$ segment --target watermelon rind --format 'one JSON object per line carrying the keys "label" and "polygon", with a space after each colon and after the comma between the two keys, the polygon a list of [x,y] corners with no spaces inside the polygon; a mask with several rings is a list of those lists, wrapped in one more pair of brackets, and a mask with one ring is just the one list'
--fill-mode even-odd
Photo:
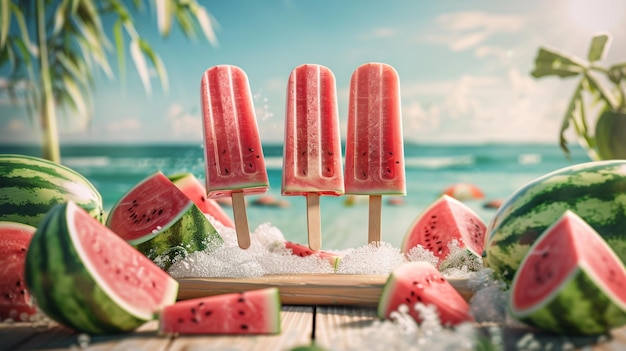
{"label": "watermelon rind", "polygon": [[[159,171],[148,177],[131,189],[113,206],[107,219],[106,225],[123,238],[163,269],[166,270],[177,261],[196,251],[213,250],[223,244],[222,238],[206,216],[197,205],[175,186],[163,173]],[[126,220],[128,207],[133,203],[126,198],[135,192],[140,190],[143,185],[153,180],[159,182],[160,186],[170,188],[170,194],[178,198],[176,202],[185,204],[165,223],[156,227],[150,227],[142,235],[135,239],[128,238],[125,234],[125,228],[129,224]],[[175,202],[164,193],[156,192],[147,205],[156,205],[165,207]],[[124,219],[123,221],[116,222],[118,218]],[[118,210],[122,215],[118,217],[118,213]]]}
{"label": "watermelon rind", "polygon": [[0,160],[0,220],[22,223],[37,227],[46,214],[54,205],[71,200],[84,209],[93,217],[103,223],[104,215],[102,199],[101,195],[91,182],[74,170],[63,165],[36,157],[16,154],[1,154]]}
{"label": "watermelon rind", "polygon": [[[600,288],[603,284],[584,260],[583,260],[570,272],[561,285],[554,288],[542,301],[531,308],[521,309],[515,305],[512,297],[509,302],[509,311],[514,318],[543,330],[562,334],[581,335],[587,335],[606,334],[613,328],[626,325],[626,305],[609,290]],[[554,224],[544,231],[540,237],[531,247],[528,254],[521,263],[520,270],[525,269],[525,265],[533,251],[550,232],[552,227],[560,224],[558,219]],[[580,222],[582,226],[588,227],[588,232],[598,235],[600,241],[605,241],[576,214],[568,210],[561,218],[567,217],[571,220]],[[519,274],[515,274],[511,290],[514,295],[517,289],[529,289],[520,281]],[[604,242],[607,252],[613,255],[613,261],[620,262],[618,258],[608,245]],[[623,264],[619,269],[624,270]],[[577,255],[574,251],[571,255]]]}
{"label": "watermelon rind", "polygon": [[[26,283],[38,306],[46,315],[62,324],[83,332],[99,334],[125,332],[133,330],[145,322],[153,319],[160,308],[175,302],[178,290],[178,283],[164,272],[165,285],[160,305],[149,311],[139,309],[118,298],[108,285],[116,282],[103,282],[79,244],[73,222],[76,212],[80,210],[73,202],[63,203],[52,208],[37,229],[27,252],[25,263],[25,277]],[[153,264],[136,251],[138,261],[145,260],[145,264]],[[111,240],[116,234],[110,233]],[[127,245],[121,239],[120,244]],[[102,226],[103,230],[109,230]]]}
{"label": "watermelon rind", "polygon": [[498,210],[488,225],[483,261],[484,265],[492,269],[503,281],[510,283],[521,262],[538,236],[561,216],[567,210],[572,210],[600,234],[622,261],[626,263],[626,160],[611,160],[582,163],[557,170],[540,177],[526,184],[509,197]]}

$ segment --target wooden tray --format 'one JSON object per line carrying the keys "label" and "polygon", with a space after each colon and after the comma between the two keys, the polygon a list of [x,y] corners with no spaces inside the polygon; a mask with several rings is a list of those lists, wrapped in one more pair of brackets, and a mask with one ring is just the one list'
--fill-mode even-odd
{"label": "wooden tray", "polygon": [[[377,306],[384,285],[387,279],[388,275],[359,275],[337,274],[290,274],[288,275],[271,275],[255,278],[207,278],[195,277],[177,279],[180,284],[178,298],[181,300],[270,287],[278,287],[279,289],[282,303],[286,305],[336,305]],[[474,293],[468,286],[466,279],[447,279],[467,301]]]}

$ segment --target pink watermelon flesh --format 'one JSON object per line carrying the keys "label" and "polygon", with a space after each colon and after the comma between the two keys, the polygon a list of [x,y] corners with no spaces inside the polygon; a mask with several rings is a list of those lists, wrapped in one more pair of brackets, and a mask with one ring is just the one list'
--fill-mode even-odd
{"label": "pink watermelon flesh", "polygon": [[235,293],[212,296],[180,301],[173,305],[165,307],[161,312],[159,317],[160,323],[159,333],[164,334],[275,334],[280,332],[280,316],[281,306],[279,293],[277,288],[267,288],[240,293]]}
{"label": "pink watermelon flesh", "polygon": [[73,241],[86,265],[95,279],[105,285],[105,289],[112,293],[115,300],[125,304],[128,309],[136,311],[144,316],[153,315],[164,306],[175,302],[178,290],[178,283],[163,270],[121,238],[106,227],[92,218],[83,210],[74,205],[73,217],[72,221],[74,228],[71,232],[74,236]]}
{"label": "pink watermelon flesh", "polygon": [[[192,201],[182,192],[163,174],[158,172],[137,185],[116,204],[107,219],[107,226],[113,231],[128,241],[133,241],[142,238],[156,230],[167,226],[171,222],[176,221],[181,213],[191,205]],[[154,202],[154,198],[168,199],[167,203],[159,204]]]}
{"label": "pink watermelon flesh", "polygon": [[531,308],[544,300],[571,275],[573,271],[583,266],[594,276],[599,278],[599,283],[606,291],[615,296],[626,306],[626,272],[621,261],[601,237],[585,222],[573,213],[568,210],[565,215],[546,232],[531,250],[516,274],[512,289],[512,306],[519,311]]}
{"label": "pink watermelon flesh", "polygon": [[207,194],[205,186],[191,173],[187,173],[182,175],[170,177],[175,185],[190,199],[198,206],[203,213],[208,214],[217,220],[226,227],[231,228],[235,228],[235,224],[218,203],[216,200],[207,198]]}
{"label": "pink watermelon flesh", "polygon": [[409,313],[418,323],[422,322],[422,318],[414,308],[415,304],[435,305],[442,325],[456,325],[460,323],[473,320],[470,314],[470,306],[454,287],[449,283],[435,267],[428,263],[419,261],[402,264],[391,273],[383,289],[378,307],[378,317],[383,318],[390,318],[391,313],[398,310],[400,305],[408,305]]}
{"label": "pink watermelon flesh", "polygon": [[314,255],[318,256],[323,259],[327,260],[333,267],[337,267],[336,266],[341,257],[332,253],[321,250],[312,250],[307,246],[300,244],[288,241],[284,242],[286,248],[291,250],[293,255],[304,257]]}
{"label": "pink watermelon flesh", "polygon": [[37,312],[36,308],[30,301],[30,294],[27,289],[24,279],[24,265],[26,252],[36,228],[25,224],[10,222],[0,222],[0,320],[11,319],[15,321],[20,321],[29,316],[33,315]]}
{"label": "pink watermelon flesh", "polygon": [[450,252],[448,245],[451,241],[457,239],[459,247],[468,249],[478,257],[482,254],[486,229],[484,222],[465,204],[447,195],[443,195],[423,212],[410,227],[404,238],[401,248],[402,252],[407,252],[419,245],[431,251],[441,261],[447,257]]}

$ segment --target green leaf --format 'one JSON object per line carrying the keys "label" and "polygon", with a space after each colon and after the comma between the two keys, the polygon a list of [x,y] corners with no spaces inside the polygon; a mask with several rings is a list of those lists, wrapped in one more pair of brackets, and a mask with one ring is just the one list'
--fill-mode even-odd
{"label": "green leaf", "polygon": [[193,20],[189,12],[183,9],[178,9],[176,12],[176,17],[178,22],[187,38],[191,38],[191,39],[195,38],[195,33],[193,24]]}
{"label": "green leaf", "polygon": [[20,29],[21,34],[23,41],[31,55],[36,55],[36,46],[32,44],[26,22],[25,17],[21,9],[17,6],[13,5],[12,9],[16,20]]}
{"label": "green leaf", "polygon": [[67,19],[67,9],[70,0],[63,0],[61,4],[58,7],[55,13],[54,18],[54,22],[53,33],[54,35],[58,34],[60,30],[64,27]]}
{"label": "green leaf", "polygon": [[596,79],[591,73],[585,71],[585,77],[591,88],[595,89],[598,93],[604,100],[611,109],[616,110],[619,104],[617,100],[610,91],[606,90]]}
{"label": "green leaf", "polygon": [[70,75],[64,75],[62,80],[64,89],[70,97],[73,104],[76,112],[79,117],[84,118],[88,118],[88,108],[81,90],[74,80]]}
{"label": "green leaf", "polygon": [[213,20],[209,14],[204,7],[200,6],[192,10],[198,21],[199,25],[208,41],[214,46],[217,46],[218,42],[217,43],[217,38],[214,31]]}
{"label": "green leaf", "polygon": [[605,34],[601,34],[597,35],[592,38],[590,47],[588,53],[588,61],[593,62],[604,59],[608,50],[610,46],[611,36],[607,33]]}
{"label": "green leaf", "polygon": [[155,0],[157,13],[157,23],[159,32],[163,36],[168,36],[170,32],[172,21],[171,23],[173,5],[172,0]]}
{"label": "green leaf", "polygon": [[535,69],[530,73],[533,77],[538,78],[546,76],[555,75],[563,78],[564,77],[575,76],[583,72],[587,68],[587,64],[585,61],[578,58],[558,51],[553,49],[540,48],[535,61]]}
{"label": "green leaf", "polygon": [[7,41],[8,36],[10,27],[11,19],[10,4],[9,0],[0,0],[0,50],[3,50]]}
{"label": "green leaf", "polygon": [[608,76],[611,81],[617,85],[623,80],[626,80],[626,62],[622,63],[616,64],[610,67],[609,67],[607,76]]}
{"label": "green leaf", "polygon": [[[56,57],[65,70],[84,85],[88,85],[88,76],[90,76],[89,72],[82,71],[79,65],[78,65],[69,57],[64,52],[60,51],[56,53]],[[75,60],[80,60],[80,58],[74,56]]]}
{"label": "green leaf", "polygon": [[159,77],[161,81],[164,91],[168,92],[168,78],[166,70],[164,65],[160,57],[155,53],[147,42],[142,40],[140,43],[141,45],[142,52],[149,58],[151,62],[154,66]]}
{"label": "green leaf", "polygon": [[136,39],[131,41],[130,46],[130,52],[143,85],[146,92],[150,97],[151,94],[151,89],[149,73],[149,69],[146,61],[141,49],[140,40]]}
{"label": "green leaf", "polygon": [[124,82],[125,78],[125,46],[122,28],[123,23],[122,20],[118,20],[114,25],[113,29],[114,39],[117,55],[118,63],[118,69],[120,73],[121,78]]}

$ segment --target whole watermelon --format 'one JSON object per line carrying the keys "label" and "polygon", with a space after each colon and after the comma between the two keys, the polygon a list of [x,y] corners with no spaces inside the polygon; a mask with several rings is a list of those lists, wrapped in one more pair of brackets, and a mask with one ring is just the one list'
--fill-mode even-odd
{"label": "whole watermelon", "polygon": [[25,155],[7,154],[0,154],[0,221],[9,221],[21,223],[37,227],[49,210],[57,204],[64,203],[70,200],[74,202],[99,221],[103,222],[103,209],[102,198],[99,192],[87,179],[77,172],[63,165],[39,158]]}
{"label": "whole watermelon", "polygon": [[563,168],[538,178],[519,189],[508,199],[504,202],[488,225],[483,261],[486,266],[492,268],[505,282],[511,282],[521,262],[538,236],[560,217],[567,210],[572,210],[596,230],[607,242],[622,261],[626,263],[626,160],[612,160],[583,163]]}

